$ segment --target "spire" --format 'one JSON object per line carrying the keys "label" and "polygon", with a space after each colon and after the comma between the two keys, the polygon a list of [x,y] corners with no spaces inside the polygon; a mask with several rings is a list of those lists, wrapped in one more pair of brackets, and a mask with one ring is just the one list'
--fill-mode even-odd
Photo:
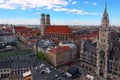
{"label": "spire", "polygon": [[15,28],[14,27],[16,26],[12,26],[12,31],[14,35],[15,33]]}
{"label": "spire", "polygon": [[107,7],[107,3],[105,3],[105,8],[104,12],[103,17],[107,17],[108,16]]}
{"label": "spire", "polygon": [[105,3],[105,7],[103,15],[102,22],[108,22],[109,24],[109,19],[107,9],[107,3]]}
{"label": "spire", "polygon": [[105,2],[105,8],[107,8],[107,2]]}

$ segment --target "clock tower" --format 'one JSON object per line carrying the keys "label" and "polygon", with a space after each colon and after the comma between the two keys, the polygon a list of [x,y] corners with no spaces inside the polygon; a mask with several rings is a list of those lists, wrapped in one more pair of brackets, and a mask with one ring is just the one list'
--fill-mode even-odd
{"label": "clock tower", "polygon": [[97,71],[96,72],[97,74],[102,76],[106,78],[107,77],[107,73],[108,61],[109,45],[109,19],[107,9],[107,5],[105,2],[105,8],[102,20],[101,23],[102,21],[102,25],[99,29],[99,40],[97,46]]}

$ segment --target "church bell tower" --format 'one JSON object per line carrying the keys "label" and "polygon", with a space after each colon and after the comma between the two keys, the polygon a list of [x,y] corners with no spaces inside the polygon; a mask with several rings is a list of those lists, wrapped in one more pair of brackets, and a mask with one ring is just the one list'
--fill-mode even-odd
{"label": "church bell tower", "polygon": [[45,32],[46,25],[45,18],[45,14],[43,12],[41,15],[41,36],[44,36]]}

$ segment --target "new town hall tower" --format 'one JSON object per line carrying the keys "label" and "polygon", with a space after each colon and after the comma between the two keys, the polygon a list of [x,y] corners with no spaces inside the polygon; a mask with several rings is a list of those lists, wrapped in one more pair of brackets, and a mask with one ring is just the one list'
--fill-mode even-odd
{"label": "new town hall tower", "polygon": [[89,70],[95,71],[97,75],[99,75],[105,78],[117,78],[115,79],[120,80],[120,33],[118,32],[112,31],[109,26],[109,19],[107,9],[107,7],[105,3],[105,8],[102,19],[102,24],[100,28],[99,26],[99,33],[98,40],[95,41],[87,40],[82,41],[80,55],[81,67],[83,67]]}
{"label": "new town hall tower", "polygon": [[103,75],[105,78],[107,75],[107,73],[108,69],[107,71],[108,65],[108,61],[109,47],[110,49],[109,45],[110,41],[108,40],[110,40],[109,35],[109,19],[106,5],[105,3],[105,8],[102,20],[102,25],[99,29],[99,38],[97,46],[97,69],[96,73],[100,75]]}

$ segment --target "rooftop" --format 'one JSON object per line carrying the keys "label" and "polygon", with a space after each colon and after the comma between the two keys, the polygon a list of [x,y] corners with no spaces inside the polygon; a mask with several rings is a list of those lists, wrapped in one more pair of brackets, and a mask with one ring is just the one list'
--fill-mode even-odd
{"label": "rooftop", "polygon": [[31,75],[31,71],[27,71],[29,72],[23,73],[23,77],[25,77]]}
{"label": "rooftop", "polygon": [[3,68],[10,68],[11,66],[12,61],[0,61],[0,69]]}
{"label": "rooftop", "polygon": [[59,34],[72,34],[72,30],[67,26],[54,25],[49,25],[51,26],[47,26],[46,29],[45,33],[50,34],[48,33]]}
{"label": "rooftop", "polygon": [[5,43],[10,42],[14,42],[16,40],[15,37],[11,36],[0,36],[0,42],[4,42]]}
{"label": "rooftop", "polygon": [[65,52],[70,50],[72,49],[68,46],[58,46],[60,47],[56,47],[49,50],[47,51],[54,53],[60,53]]}
{"label": "rooftop", "polygon": [[[0,59],[3,59],[7,57],[15,56],[19,55],[32,54],[33,52],[33,51],[29,49],[30,48],[26,46],[22,43],[18,41],[16,41],[17,46],[14,46],[15,49],[13,50],[6,50],[8,51],[4,50],[2,51],[0,48]],[[4,44],[0,43],[0,46]]]}
{"label": "rooftop", "polygon": [[64,75],[59,71],[55,68],[48,64],[42,61],[40,61],[39,65],[31,70],[32,76],[33,76],[33,80],[71,80],[71,79]]}
{"label": "rooftop", "polygon": [[25,59],[21,60],[14,60],[11,65],[11,68],[21,68],[34,67],[35,65],[34,66],[35,60],[36,59]]}

